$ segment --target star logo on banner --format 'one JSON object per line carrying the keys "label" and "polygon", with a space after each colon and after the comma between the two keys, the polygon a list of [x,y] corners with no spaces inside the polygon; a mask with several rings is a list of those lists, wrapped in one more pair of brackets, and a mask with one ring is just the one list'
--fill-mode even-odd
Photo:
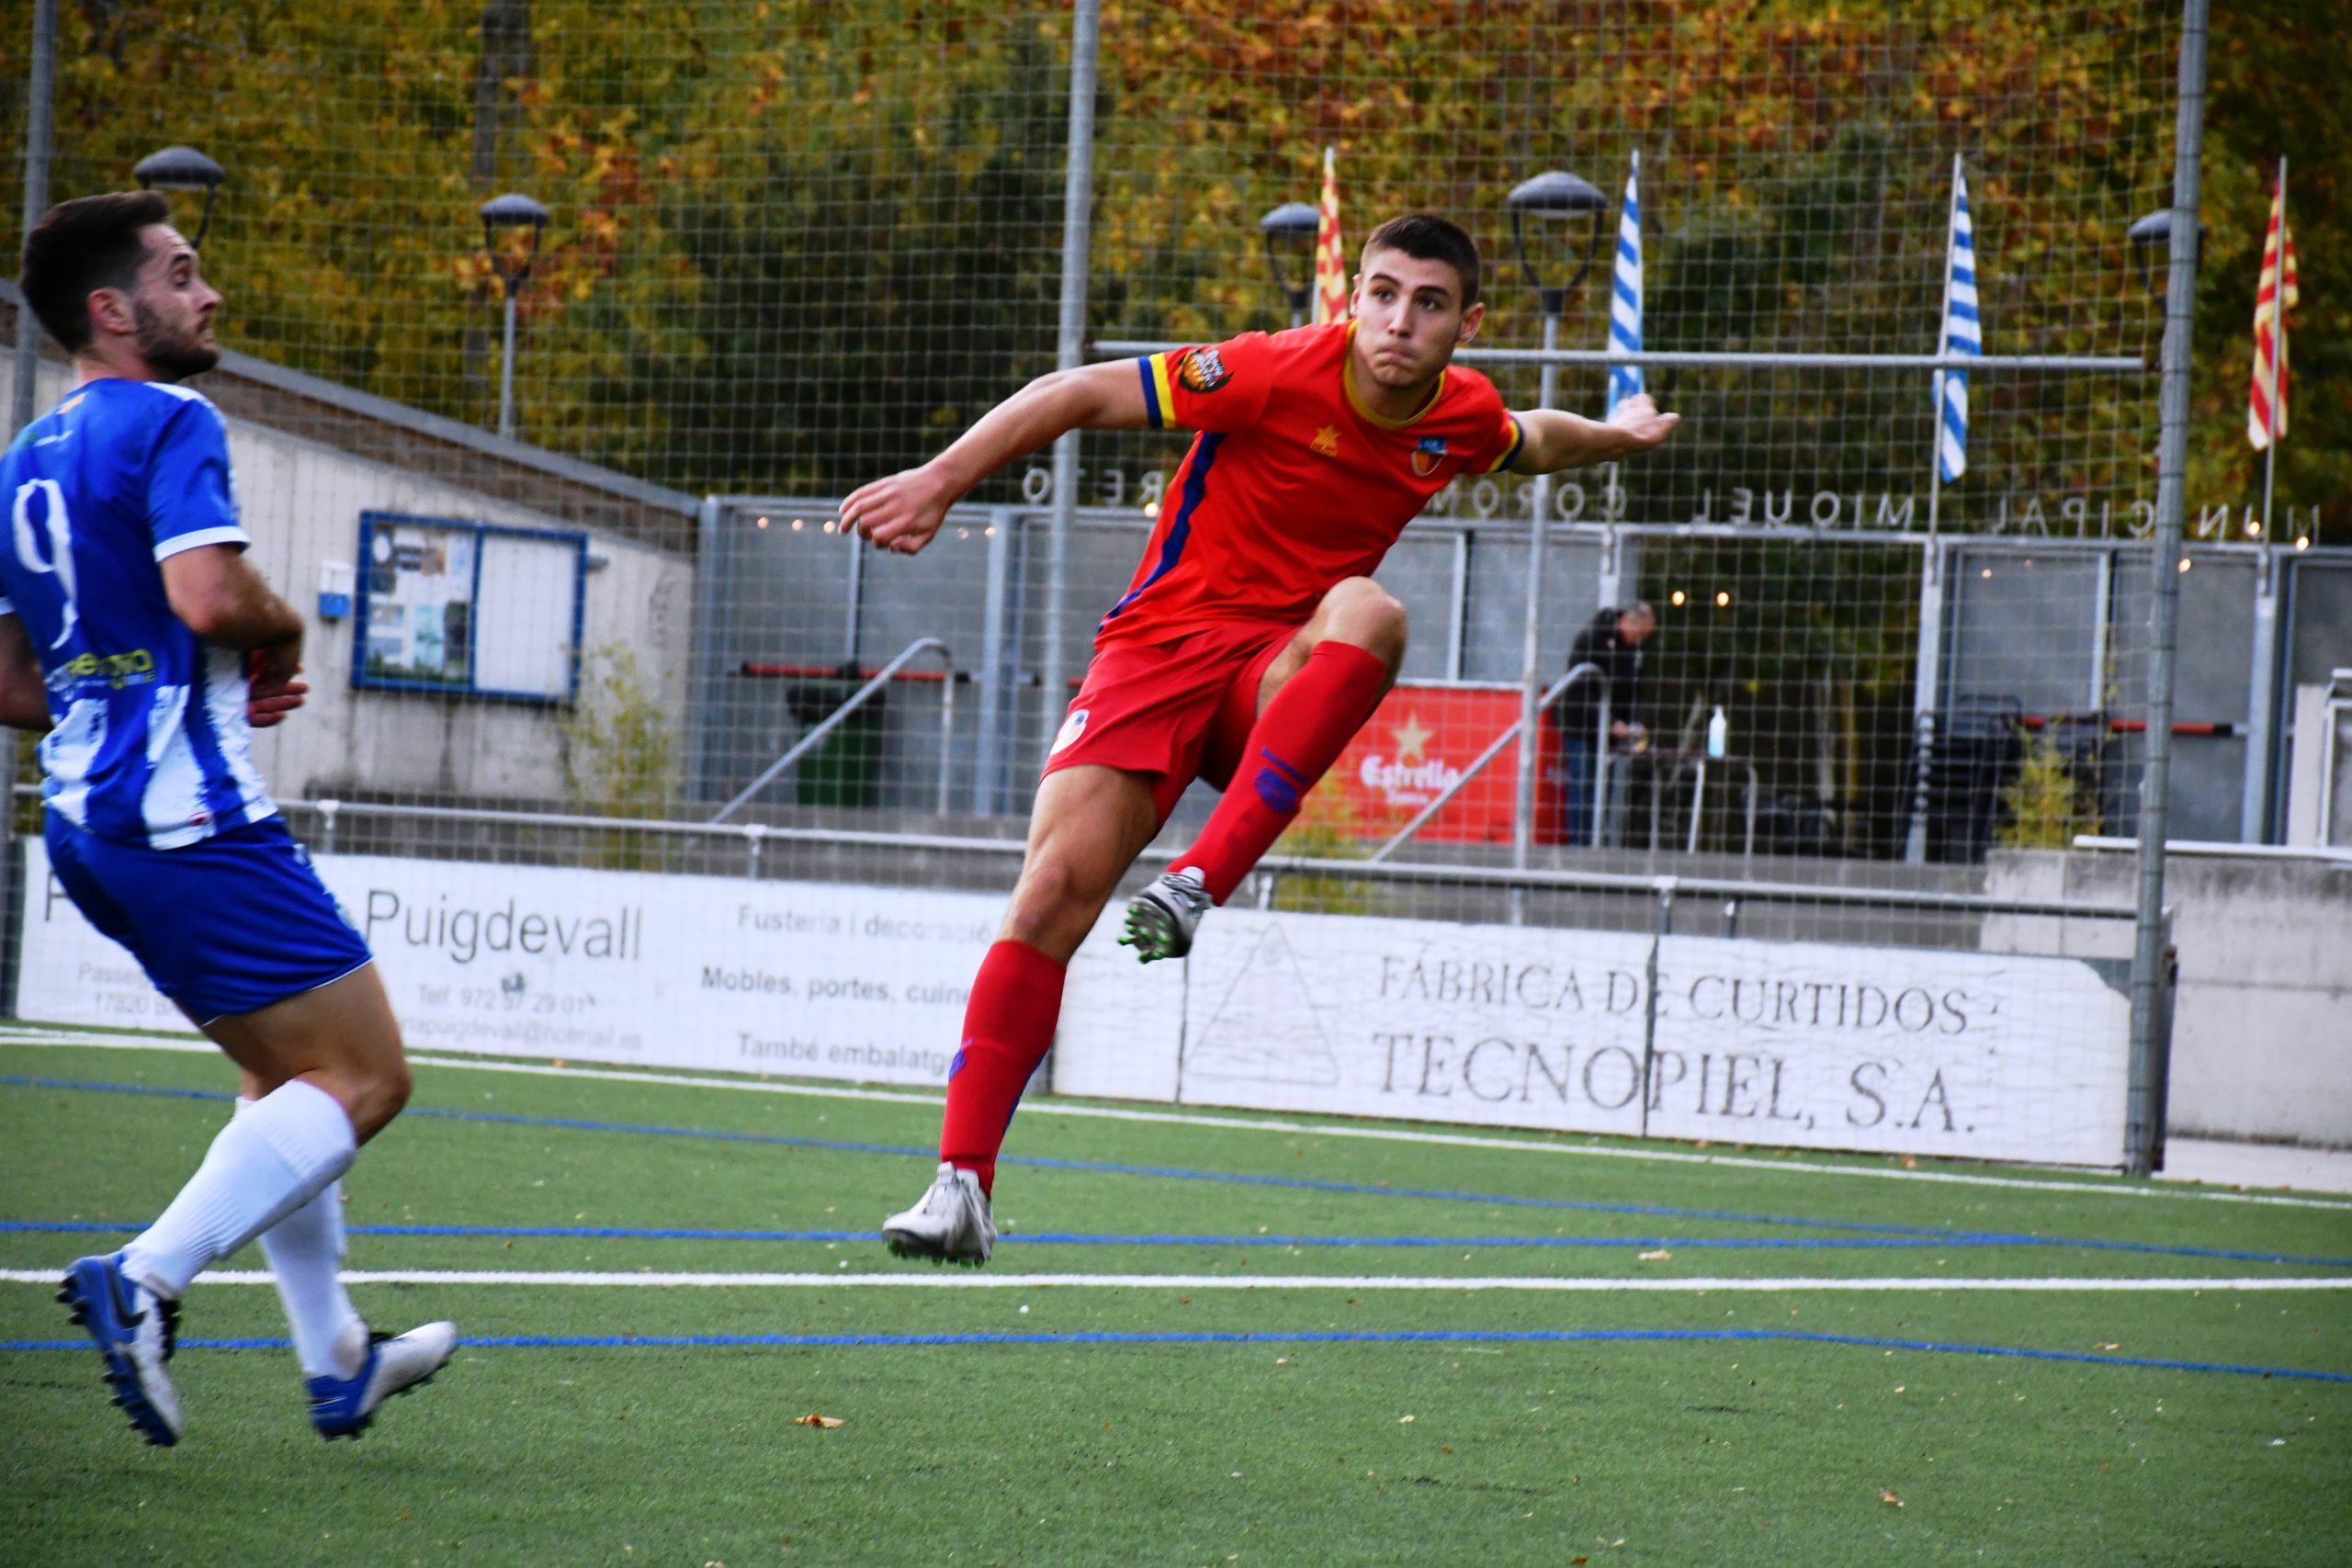
{"label": "star logo on banner", "polygon": [[1409,764],[1425,761],[1425,745],[1434,732],[1419,725],[1418,713],[1408,713],[1405,724],[1395,728],[1392,732],[1396,743],[1399,762]]}
{"label": "star logo on banner", "polygon": [[1326,425],[1317,431],[1311,443],[1311,449],[1318,454],[1329,457],[1337,457],[1339,452],[1339,434],[1335,426]]}

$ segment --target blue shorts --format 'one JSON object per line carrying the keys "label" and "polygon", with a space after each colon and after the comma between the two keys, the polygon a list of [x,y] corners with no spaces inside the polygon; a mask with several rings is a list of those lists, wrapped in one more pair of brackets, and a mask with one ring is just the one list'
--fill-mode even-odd
{"label": "blue shorts", "polygon": [[160,850],[90,835],[52,812],[46,814],[45,837],[53,872],[91,925],[131,952],[155,987],[198,1023],[250,1012],[323,986],[371,962],[372,953],[346,919],[280,818],[271,818],[175,849]]}

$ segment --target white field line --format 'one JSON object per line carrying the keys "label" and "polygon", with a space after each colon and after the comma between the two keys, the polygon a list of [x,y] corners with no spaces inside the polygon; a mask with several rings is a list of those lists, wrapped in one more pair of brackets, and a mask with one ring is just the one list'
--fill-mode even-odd
{"label": "white field line", "polygon": [[[666,1272],[401,1269],[346,1271],[345,1284],[697,1288],[866,1288],[983,1290],[1063,1288],[1209,1291],[1513,1292],[1546,1293],[1871,1292],[2302,1292],[2352,1290],[2352,1277],[2122,1278],[2075,1277],[1975,1278],[1593,1278],[1295,1275],[1250,1276],[1160,1274],[984,1273]],[[274,1275],[260,1269],[200,1273],[198,1284],[261,1285],[274,1283]],[[59,1270],[0,1269],[0,1281],[55,1286]]]}
{"label": "white field line", "polygon": [[[1071,1104],[1039,1099],[1023,1101],[1023,1113],[1479,1149],[1961,1185],[2068,1194],[2184,1199],[2352,1212],[2352,1202],[2284,1194],[2245,1192],[2178,1184],[2133,1184],[2116,1179],[2049,1180],[1963,1172],[1922,1170],[1544,1141],[1508,1137]],[[937,1094],[752,1079],[691,1077],[640,1070],[411,1055],[411,1065],[510,1074],[937,1107],[944,1098]],[[203,1054],[217,1050],[207,1042],[139,1036],[31,1034],[0,1027],[0,1043],[159,1050]]]}

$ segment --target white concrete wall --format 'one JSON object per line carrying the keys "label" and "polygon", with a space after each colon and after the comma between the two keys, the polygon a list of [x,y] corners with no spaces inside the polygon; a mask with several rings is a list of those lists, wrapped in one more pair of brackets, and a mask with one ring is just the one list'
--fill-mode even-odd
{"label": "white concrete wall", "polygon": [[[322,562],[358,563],[360,513],[373,510],[529,527],[573,528],[560,519],[246,421],[231,420],[230,448],[254,565],[302,612],[308,625],[305,660],[311,690],[306,707],[285,724],[256,736],[255,754],[277,795],[291,799],[390,793],[419,797],[513,797],[558,804],[566,798],[561,706],[352,687],[353,620],[322,621],[316,612]],[[587,576],[581,635],[585,651],[627,644],[670,713],[684,714],[694,567],[690,559],[591,530],[588,552],[610,563]],[[43,361],[37,406],[45,412],[68,389],[64,367]],[[0,408],[12,391],[15,361],[0,358]]]}
{"label": "white concrete wall", "polygon": [[[2182,1135],[2286,1141],[2352,1148],[2352,864],[2252,855],[2175,854],[2166,860],[2165,901],[2174,910],[2180,973],[2173,1040],[2168,1125]],[[1988,858],[1986,891],[1996,896],[2131,905],[2137,896],[2135,856],[2122,852],[1996,852]],[[2128,922],[2067,922],[2002,919],[1986,922],[1985,946],[2090,956],[2129,956],[2133,934]]]}

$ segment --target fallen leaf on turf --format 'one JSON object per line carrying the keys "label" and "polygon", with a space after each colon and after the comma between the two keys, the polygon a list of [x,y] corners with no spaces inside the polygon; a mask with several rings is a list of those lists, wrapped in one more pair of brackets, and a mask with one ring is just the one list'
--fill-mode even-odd
{"label": "fallen leaf on turf", "polygon": [[795,1419],[792,1424],[828,1429],[842,1427],[843,1423],[842,1419],[827,1416],[815,1412]]}
{"label": "fallen leaf on turf", "polygon": [[1570,1560],[1573,1568],[1580,1568],[1580,1566],[1589,1562],[1589,1556],[1577,1556]]}
{"label": "fallen leaf on turf", "polygon": [[1894,1491],[1891,1489],[1882,1490],[1881,1497],[1882,1503],[1900,1508],[1905,1506]]}
{"label": "fallen leaf on turf", "polygon": [[1645,1261],[1669,1260],[1673,1255],[1669,1249],[1657,1249],[1641,1252],[1638,1256],[1639,1260]]}

